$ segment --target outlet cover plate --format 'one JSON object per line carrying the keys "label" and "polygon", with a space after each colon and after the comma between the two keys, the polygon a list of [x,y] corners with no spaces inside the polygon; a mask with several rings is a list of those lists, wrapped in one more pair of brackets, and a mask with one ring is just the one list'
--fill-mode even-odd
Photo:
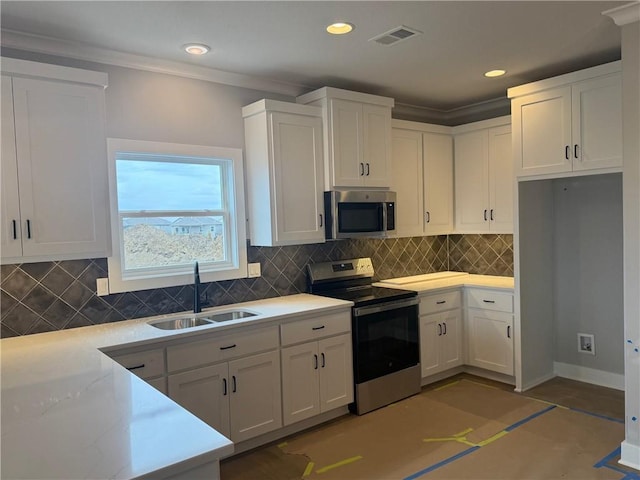
{"label": "outlet cover plate", "polygon": [[259,263],[249,263],[248,266],[248,278],[253,278],[262,276],[261,275],[261,264]]}

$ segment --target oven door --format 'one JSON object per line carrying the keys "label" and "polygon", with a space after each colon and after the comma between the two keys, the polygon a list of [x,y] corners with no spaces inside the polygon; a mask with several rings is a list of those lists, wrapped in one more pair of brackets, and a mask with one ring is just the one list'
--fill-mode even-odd
{"label": "oven door", "polygon": [[417,365],[419,360],[418,307],[419,299],[413,298],[387,302],[370,306],[354,308],[353,313],[354,381],[358,384]]}

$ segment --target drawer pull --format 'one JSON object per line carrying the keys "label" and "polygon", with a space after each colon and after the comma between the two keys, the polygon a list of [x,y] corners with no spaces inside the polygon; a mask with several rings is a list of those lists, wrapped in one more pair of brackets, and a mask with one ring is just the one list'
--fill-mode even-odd
{"label": "drawer pull", "polygon": [[436,301],[436,304],[441,305],[441,304],[445,304],[446,302],[446,300],[439,300],[441,301]]}
{"label": "drawer pull", "polygon": [[315,331],[320,330],[325,328],[325,327],[323,324],[322,326],[316,327],[312,327],[312,330]]}
{"label": "drawer pull", "polygon": [[234,348],[237,346],[236,344],[232,344],[232,345],[221,347],[220,346],[220,350],[226,350]]}
{"label": "drawer pull", "polygon": [[144,363],[142,364],[130,367],[126,367],[127,369],[127,370],[131,371],[141,369],[145,367],[145,365]]}
{"label": "drawer pull", "polygon": [[489,300],[483,299],[484,304],[485,303],[493,304],[496,302],[493,300]]}

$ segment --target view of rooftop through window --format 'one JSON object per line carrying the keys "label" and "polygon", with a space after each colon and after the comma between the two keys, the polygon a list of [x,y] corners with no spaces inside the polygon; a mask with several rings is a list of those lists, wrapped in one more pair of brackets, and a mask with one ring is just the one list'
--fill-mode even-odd
{"label": "view of rooftop through window", "polygon": [[124,271],[179,266],[199,262],[218,262],[227,260],[225,244],[226,220],[224,194],[224,162],[213,159],[118,153],[116,159],[118,208],[124,251]]}

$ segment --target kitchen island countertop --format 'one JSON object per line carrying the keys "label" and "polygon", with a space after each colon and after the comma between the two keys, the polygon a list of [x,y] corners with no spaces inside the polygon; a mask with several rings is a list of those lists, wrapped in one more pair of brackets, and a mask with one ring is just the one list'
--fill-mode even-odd
{"label": "kitchen island countertop", "polygon": [[[232,453],[234,443],[118,364],[101,351],[124,345],[129,346],[198,335],[202,333],[227,332],[232,328],[250,323],[263,324],[310,313],[323,313],[350,307],[351,302],[301,294],[215,308],[208,312],[243,307],[256,312],[256,317],[182,331],[161,330],[147,324],[147,318],[4,339],[0,342],[2,401],[2,443],[1,476],[8,479],[23,478],[42,479],[165,478],[204,466]],[[169,315],[159,318],[177,317]]]}

